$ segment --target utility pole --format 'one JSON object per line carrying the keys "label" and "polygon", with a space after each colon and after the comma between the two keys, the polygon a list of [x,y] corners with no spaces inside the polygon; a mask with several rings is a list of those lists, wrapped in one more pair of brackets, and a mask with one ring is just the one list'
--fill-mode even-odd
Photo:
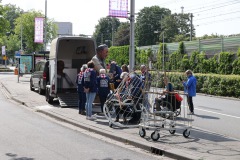
{"label": "utility pole", "polygon": [[193,23],[192,24],[193,20],[193,14],[191,12],[190,19],[190,26],[191,24],[190,29],[190,41],[192,41],[192,37],[193,27],[192,29]]}
{"label": "utility pole", "polygon": [[165,64],[165,52],[164,54],[165,50],[164,39],[164,30],[163,33],[163,73],[165,68],[164,66],[165,66],[164,62]]}
{"label": "utility pole", "polygon": [[183,11],[184,7],[182,5],[181,9],[182,11],[181,12],[182,16],[181,21],[181,32],[183,35]]}
{"label": "utility pole", "polygon": [[131,0],[130,13],[130,52],[129,57],[130,61],[129,66],[130,71],[133,71],[135,59],[134,47],[135,49],[134,42],[134,30],[135,14],[135,0]]}
{"label": "utility pole", "polygon": [[114,19],[112,17],[112,46],[114,46]]}
{"label": "utility pole", "polygon": [[45,15],[44,28],[44,51],[46,51],[47,45],[47,0],[45,0]]}

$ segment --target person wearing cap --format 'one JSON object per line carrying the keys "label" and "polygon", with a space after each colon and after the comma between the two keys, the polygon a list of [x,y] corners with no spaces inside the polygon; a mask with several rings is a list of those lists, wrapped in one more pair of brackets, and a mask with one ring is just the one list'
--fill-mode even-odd
{"label": "person wearing cap", "polygon": [[191,114],[194,114],[194,107],[192,98],[195,96],[196,96],[196,91],[197,81],[195,77],[194,77],[192,72],[191,70],[187,70],[185,73],[188,79],[189,80],[185,81],[182,82],[185,89],[185,91],[187,94],[187,100]]}
{"label": "person wearing cap", "polygon": [[106,69],[104,70],[108,69],[106,67],[105,59],[107,58],[108,54],[108,46],[105,44],[101,44],[103,45],[99,45],[96,50],[97,54],[93,57],[92,56],[92,60],[93,62],[95,67],[94,67],[96,71],[98,74],[99,76],[100,71],[99,73],[100,69]]}

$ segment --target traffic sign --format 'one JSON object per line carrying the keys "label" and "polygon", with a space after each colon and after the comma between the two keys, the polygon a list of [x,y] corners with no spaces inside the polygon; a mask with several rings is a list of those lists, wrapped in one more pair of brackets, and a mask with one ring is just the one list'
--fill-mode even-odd
{"label": "traffic sign", "polygon": [[2,55],[6,55],[6,53],[5,46],[2,46]]}
{"label": "traffic sign", "polygon": [[21,58],[21,56],[20,52],[18,52],[15,54],[15,58]]}

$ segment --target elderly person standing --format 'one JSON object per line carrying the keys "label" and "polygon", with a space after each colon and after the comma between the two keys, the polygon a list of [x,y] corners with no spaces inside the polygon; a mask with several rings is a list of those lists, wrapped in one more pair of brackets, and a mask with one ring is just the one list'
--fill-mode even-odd
{"label": "elderly person standing", "polygon": [[100,74],[97,78],[98,96],[99,95],[101,106],[101,111],[103,114],[103,108],[104,104],[106,101],[107,97],[110,92],[109,86],[110,80],[108,76],[106,76],[106,70],[104,69],[100,69]]}
{"label": "elderly person standing", "polygon": [[93,62],[95,67],[94,67],[96,71],[98,74],[99,75],[100,68],[101,69],[105,69],[106,71],[106,66],[105,59],[107,58],[108,54],[108,46],[105,44],[101,44],[103,45],[98,46],[96,50],[97,54],[93,57],[92,56],[92,60]]}
{"label": "elderly person standing", "polygon": [[86,93],[85,95],[83,84],[84,86],[84,78],[83,78],[85,70],[88,68],[87,65],[88,64],[83,64],[81,68],[81,70],[77,76],[76,81],[75,81],[77,85],[78,97],[79,97],[78,100],[79,114],[84,115],[85,113],[85,109],[86,97]]}
{"label": "elderly person standing", "polygon": [[188,79],[187,81],[183,81],[183,85],[185,89],[185,91],[187,94],[187,100],[191,114],[194,114],[194,107],[192,98],[195,96],[196,96],[196,89],[197,81],[195,77],[194,77],[192,72],[191,70],[187,70],[185,73]]}

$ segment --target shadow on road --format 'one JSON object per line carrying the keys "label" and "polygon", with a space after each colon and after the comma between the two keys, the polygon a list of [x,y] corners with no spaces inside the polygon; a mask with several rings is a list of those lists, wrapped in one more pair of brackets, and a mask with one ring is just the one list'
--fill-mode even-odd
{"label": "shadow on road", "polygon": [[197,117],[205,119],[220,119],[220,118],[212,116],[205,115],[195,114],[193,115],[196,117]]}

